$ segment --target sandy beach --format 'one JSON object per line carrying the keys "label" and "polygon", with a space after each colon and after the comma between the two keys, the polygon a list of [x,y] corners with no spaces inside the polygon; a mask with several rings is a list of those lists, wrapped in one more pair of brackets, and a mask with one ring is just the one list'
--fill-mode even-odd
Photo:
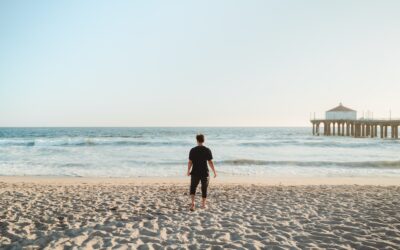
{"label": "sandy beach", "polygon": [[[229,179],[211,182],[208,209],[201,209],[198,204],[195,212],[188,211],[189,201],[187,179],[165,179],[160,178],[140,179],[52,178],[18,177],[1,177],[0,182],[0,249],[164,249],[298,249],[311,248],[350,249],[354,248],[373,249],[397,249],[400,245],[400,187],[393,185],[321,185],[317,183],[305,185],[292,185],[281,180],[282,185],[270,182],[251,184],[247,182]],[[341,184],[340,180],[336,180],[337,184]],[[389,182],[383,180],[381,184]]]}

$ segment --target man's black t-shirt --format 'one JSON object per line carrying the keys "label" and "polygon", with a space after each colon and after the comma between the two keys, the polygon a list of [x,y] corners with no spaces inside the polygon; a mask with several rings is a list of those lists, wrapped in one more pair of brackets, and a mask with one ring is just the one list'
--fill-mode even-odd
{"label": "man's black t-shirt", "polygon": [[212,154],[210,149],[204,146],[196,146],[190,150],[189,156],[189,160],[191,160],[193,164],[191,175],[202,176],[200,177],[208,176],[209,172],[208,168],[207,161],[212,160]]}

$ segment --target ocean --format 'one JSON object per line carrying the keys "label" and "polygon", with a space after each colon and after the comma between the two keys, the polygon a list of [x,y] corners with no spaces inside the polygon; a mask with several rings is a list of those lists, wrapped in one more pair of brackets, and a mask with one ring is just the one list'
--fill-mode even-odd
{"label": "ocean", "polygon": [[164,177],[168,176],[176,177],[185,175],[189,150],[196,145],[195,136],[198,132],[205,134],[207,146],[212,150],[217,171],[222,176],[311,177],[400,177],[400,141],[391,139],[312,136],[310,128],[159,128],[147,127],[149,128],[0,128],[0,175],[11,176],[62,176],[97,177],[134,177],[151,176]]}

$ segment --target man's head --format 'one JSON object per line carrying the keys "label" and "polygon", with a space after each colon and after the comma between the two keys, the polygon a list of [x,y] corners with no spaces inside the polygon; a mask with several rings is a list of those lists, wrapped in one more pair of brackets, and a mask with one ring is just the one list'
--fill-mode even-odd
{"label": "man's head", "polygon": [[198,134],[196,135],[196,139],[198,143],[199,144],[205,143],[204,142],[204,135],[202,134]]}

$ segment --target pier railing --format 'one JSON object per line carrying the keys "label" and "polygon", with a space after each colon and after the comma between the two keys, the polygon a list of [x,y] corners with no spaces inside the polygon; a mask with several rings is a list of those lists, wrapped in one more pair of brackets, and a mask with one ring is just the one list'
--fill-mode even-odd
{"label": "pier railing", "polygon": [[[400,117],[386,118],[388,117],[382,118],[364,118],[362,117],[354,120],[359,121],[400,121]],[[319,121],[330,120],[325,118],[320,117],[310,118],[311,123],[313,121]],[[337,121],[346,120],[350,120],[348,119],[331,119],[334,120],[339,120]]]}
{"label": "pier railing", "polygon": [[396,117],[392,118],[360,118],[357,120],[361,120],[376,121],[399,121],[400,119],[400,117]]}

